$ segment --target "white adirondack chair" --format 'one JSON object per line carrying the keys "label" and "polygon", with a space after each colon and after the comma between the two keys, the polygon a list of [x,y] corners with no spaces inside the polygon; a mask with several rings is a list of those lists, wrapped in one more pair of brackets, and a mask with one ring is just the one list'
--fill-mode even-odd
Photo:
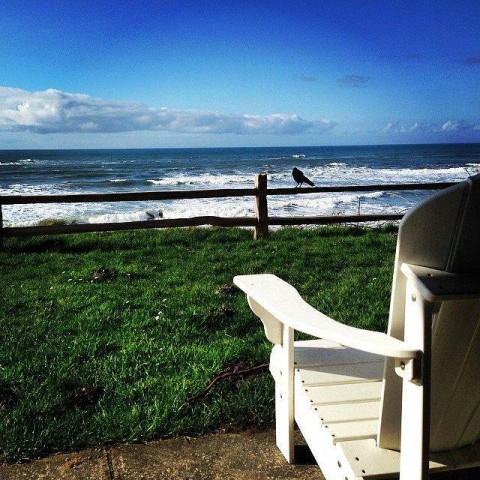
{"label": "white adirondack chair", "polygon": [[[271,355],[270,370],[275,380],[276,422],[277,445],[289,462],[294,462],[293,428],[295,420],[326,478],[343,480],[398,477],[402,480],[428,479],[429,472],[480,466],[480,174],[431,197],[410,211],[404,218],[399,229],[388,330],[387,334],[362,330],[338,323],[307,304],[294,288],[277,277],[269,274],[237,276],[234,281],[247,295],[250,307],[263,322],[267,338],[274,344]],[[320,339],[294,342],[294,330],[302,331]]]}

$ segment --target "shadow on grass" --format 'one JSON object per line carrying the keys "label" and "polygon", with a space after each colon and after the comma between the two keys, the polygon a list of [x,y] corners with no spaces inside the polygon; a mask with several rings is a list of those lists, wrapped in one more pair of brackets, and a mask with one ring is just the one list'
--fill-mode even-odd
{"label": "shadow on grass", "polygon": [[[163,247],[173,246],[178,247],[192,245],[192,236],[196,242],[211,241],[217,243],[233,243],[251,238],[251,231],[233,228],[225,229],[214,227],[204,228],[180,228],[148,230],[136,230],[116,232],[99,232],[89,233],[45,235],[29,237],[14,237],[4,239],[3,252],[12,254],[25,253],[45,253],[49,252],[62,253],[88,253],[100,250],[128,251],[149,248],[157,248],[159,241]],[[190,233],[186,237],[185,232]]]}
{"label": "shadow on grass", "polygon": [[130,232],[125,233],[121,236],[113,236],[108,233],[90,233],[86,234],[41,236],[28,238],[9,238],[4,243],[4,251],[11,254],[32,253],[57,253],[72,254],[97,252],[101,250],[107,251],[113,249],[116,251],[129,251],[136,247],[142,247],[142,245],[135,241],[135,234]]}

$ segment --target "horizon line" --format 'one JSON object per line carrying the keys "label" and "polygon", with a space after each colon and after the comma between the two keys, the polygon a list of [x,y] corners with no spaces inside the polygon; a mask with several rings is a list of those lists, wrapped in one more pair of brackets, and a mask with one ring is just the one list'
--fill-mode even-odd
{"label": "horizon line", "polygon": [[358,144],[332,145],[307,145],[285,146],[235,146],[203,147],[105,147],[51,148],[1,148],[0,152],[17,151],[48,151],[95,150],[203,150],[248,149],[264,149],[268,148],[277,149],[290,149],[313,148],[340,148],[363,147],[393,147],[447,145],[453,146],[456,145],[480,145],[480,142],[425,142],[421,143],[398,143],[378,144],[374,143]]}

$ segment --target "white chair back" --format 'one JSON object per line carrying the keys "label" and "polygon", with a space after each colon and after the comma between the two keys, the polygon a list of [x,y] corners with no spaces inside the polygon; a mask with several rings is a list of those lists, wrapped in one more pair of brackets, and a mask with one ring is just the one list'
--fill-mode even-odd
{"label": "white chair back", "polygon": [[[406,286],[406,280],[400,269],[403,262],[450,272],[480,274],[480,173],[466,181],[437,193],[410,211],[402,220],[399,230],[393,281],[388,334],[403,341]],[[477,441],[480,437],[480,300],[457,300],[444,302],[437,307],[432,327],[430,451],[440,451],[454,449]],[[385,379],[383,388],[378,443],[379,447],[400,450],[400,432],[402,379],[395,374],[392,360],[386,360]]]}

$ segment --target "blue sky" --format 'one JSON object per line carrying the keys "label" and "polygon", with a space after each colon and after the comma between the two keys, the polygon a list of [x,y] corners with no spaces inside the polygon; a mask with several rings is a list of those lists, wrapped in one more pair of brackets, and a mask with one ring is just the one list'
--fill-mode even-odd
{"label": "blue sky", "polygon": [[0,148],[153,147],[331,145],[409,143],[480,142],[480,1],[383,1],[379,0],[325,1],[279,0],[231,1],[57,1],[3,0],[0,6]]}

